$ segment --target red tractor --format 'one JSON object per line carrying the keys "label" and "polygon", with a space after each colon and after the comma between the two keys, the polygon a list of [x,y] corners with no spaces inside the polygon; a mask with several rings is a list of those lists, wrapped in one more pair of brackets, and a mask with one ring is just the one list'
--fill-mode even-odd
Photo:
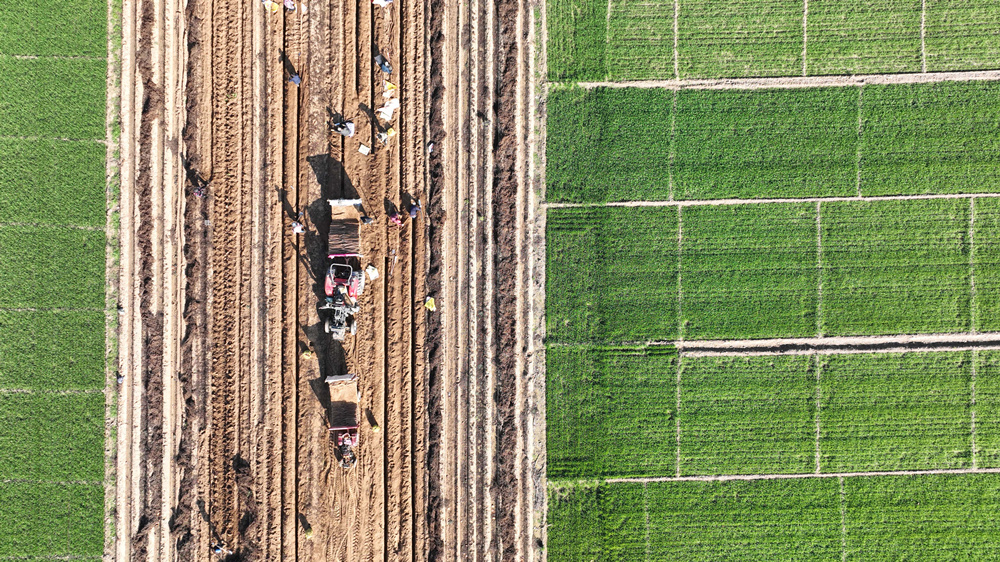
{"label": "red tractor", "polygon": [[358,311],[357,299],[364,290],[364,274],[353,266],[352,262],[357,265],[360,257],[359,214],[357,207],[362,202],[356,199],[328,200],[331,207],[331,223],[328,241],[328,258],[331,262],[326,275],[324,285],[326,300],[318,307],[322,311],[328,311],[327,318],[324,324],[325,330],[335,341],[343,341],[348,332],[353,335],[356,331],[354,316]]}

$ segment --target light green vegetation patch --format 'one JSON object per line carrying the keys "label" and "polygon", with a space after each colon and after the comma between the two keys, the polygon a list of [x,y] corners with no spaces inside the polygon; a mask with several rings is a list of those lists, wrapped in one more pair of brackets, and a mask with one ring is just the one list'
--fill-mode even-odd
{"label": "light green vegetation patch", "polygon": [[817,275],[817,209],[814,203],[796,204],[739,205],[685,207],[682,211],[681,277],[683,332],[686,339],[743,339],[816,335]]}
{"label": "light green vegetation patch", "polygon": [[101,227],[105,224],[105,147],[102,143],[48,140],[0,139],[0,209],[0,223],[9,222],[43,224],[66,224]]}
{"label": "light green vegetation patch", "polygon": [[569,343],[602,342],[637,342],[671,340],[677,336],[677,209],[668,207],[622,208],[597,207],[585,208],[550,209],[547,216],[547,266],[546,301],[547,341]]}
{"label": "light green vegetation patch", "polygon": [[[803,2],[795,0],[757,0],[750,2],[719,2],[715,0],[679,1],[678,38],[678,63],[681,78],[703,78],[801,75],[803,35],[802,18]],[[663,73],[659,78],[672,78],[672,73]]]}
{"label": "light green vegetation patch", "polygon": [[[68,0],[57,2],[40,2],[28,0],[10,0],[0,11],[0,54],[11,55],[49,55],[107,57],[107,2],[100,0]],[[103,108],[103,95],[100,101]]]}
{"label": "light green vegetation patch", "polygon": [[921,39],[920,32],[922,0],[811,0],[808,6],[807,33],[807,74],[812,75],[829,75],[921,72]]}
{"label": "light green vegetation patch", "polygon": [[993,350],[972,351],[975,367],[975,378],[974,385],[975,400],[971,407],[976,417],[975,448],[976,465],[980,468],[1000,468],[1000,351]]}
{"label": "light green vegetation patch", "polygon": [[0,479],[100,482],[104,475],[104,394],[100,392],[76,394],[2,392],[0,396],[0,427],[4,428],[0,436]]}
{"label": "light green vegetation patch", "polygon": [[1000,129],[1000,112],[996,103],[1000,97],[1000,83],[989,81],[880,85],[864,86],[862,95],[861,188],[863,195],[993,192],[1000,181],[1000,138],[995,132]]}
{"label": "light green vegetation patch", "polygon": [[973,239],[972,247],[974,288],[973,327],[979,331],[1000,331],[1000,198],[976,198],[970,207],[974,217]]}
{"label": "light green vegetation patch", "polygon": [[930,353],[893,353],[829,355],[822,358],[820,377],[821,471],[828,472],[950,469],[971,467],[970,352],[934,352]]}
{"label": "light green vegetation patch", "polygon": [[103,230],[83,230],[59,227],[0,226],[0,308],[104,308],[105,235]]}
{"label": "light green vegetation patch", "polygon": [[13,311],[0,309],[0,389],[30,389],[47,390],[70,389],[101,389],[104,384],[104,339],[105,317],[102,311]]}
{"label": "light green vegetation patch", "polygon": [[23,482],[0,482],[0,527],[4,532],[0,534],[0,558],[29,559],[36,556],[48,560],[55,556],[74,557],[100,557],[103,552],[104,534],[103,530],[104,496],[103,484],[66,484]]}
{"label": "light green vegetation patch", "polygon": [[782,560],[787,559],[838,560],[841,552],[840,504],[837,479],[799,479],[766,481],[622,483],[549,486],[549,515],[550,519],[548,559],[552,561],[587,560]]}
{"label": "light green vegetation patch", "polygon": [[721,357],[682,358],[680,428],[681,474],[686,475],[762,474],[811,472],[815,465],[815,398],[816,394],[815,357],[805,355],[785,356]]}
{"label": "light green vegetation patch", "polygon": [[856,183],[857,133],[857,88],[818,88],[777,90],[687,90],[679,93],[677,106],[674,166],[675,198],[682,199],[785,197],[811,197],[854,194]]}
{"label": "light green vegetation patch", "polygon": [[995,69],[1000,67],[1000,4],[992,0],[926,0],[925,44],[926,48],[927,70],[931,72],[944,71]]}
{"label": "light green vegetation patch", "polygon": [[1000,558],[1000,544],[996,532],[996,514],[1000,504],[1000,474],[970,474],[966,475],[926,475],[915,478],[885,476],[844,479],[846,506],[846,548],[848,560],[994,560]]}
{"label": "light green vegetation patch", "polygon": [[964,199],[933,199],[822,203],[821,208],[822,234],[822,321],[824,335],[869,335],[955,332],[968,330],[970,317],[969,246],[969,201]]}
{"label": "light green vegetation patch", "polygon": [[[610,16],[608,22],[607,45],[607,80],[632,80],[655,79],[674,76],[674,6],[672,2],[633,2],[625,0],[609,0]],[[643,119],[640,114],[634,118]]]}
{"label": "light green vegetation patch", "polygon": [[676,428],[674,420],[676,397],[677,358],[675,348],[668,346],[634,347],[596,347],[550,346],[547,351],[546,385],[547,393],[547,473],[550,478],[564,478],[668,476],[675,473],[676,445]]}
{"label": "light green vegetation patch", "polygon": [[609,89],[553,88],[548,99],[548,117],[546,151],[547,199],[554,201],[579,202],[598,202],[653,198],[666,199],[669,191],[669,155],[671,115],[674,92],[658,89]]}
{"label": "light green vegetation patch", "polygon": [[105,139],[106,60],[94,60],[41,58],[37,59],[17,59],[0,57],[0,75],[5,78],[0,94],[0,136],[84,139]]}
{"label": "light green vegetation patch", "polygon": [[560,81],[604,80],[606,74],[605,61],[607,42],[607,10],[608,4],[606,0],[549,0],[545,6],[548,29],[546,44],[549,80]]}

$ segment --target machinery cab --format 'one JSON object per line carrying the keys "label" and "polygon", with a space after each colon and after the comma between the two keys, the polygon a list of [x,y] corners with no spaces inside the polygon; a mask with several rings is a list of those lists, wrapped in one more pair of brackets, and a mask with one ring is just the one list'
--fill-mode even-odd
{"label": "machinery cab", "polygon": [[353,267],[346,263],[332,263],[328,269],[324,285],[325,293],[327,297],[334,297],[340,287],[346,288],[347,295],[352,299],[356,299],[360,296],[364,289],[364,274],[360,271],[355,271]]}

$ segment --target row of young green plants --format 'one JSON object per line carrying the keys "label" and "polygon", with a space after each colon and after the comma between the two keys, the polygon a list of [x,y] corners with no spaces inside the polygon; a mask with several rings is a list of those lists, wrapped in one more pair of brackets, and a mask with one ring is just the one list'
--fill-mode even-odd
{"label": "row of young green plants", "polygon": [[989,0],[847,0],[811,3],[764,0],[722,3],[711,0],[662,1],[649,3],[595,0],[553,0],[546,3],[548,72],[551,81],[582,81],[840,75],[996,69],[1000,51],[1000,39],[993,30],[1000,26],[1000,6]]}
{"label": "row of young green plants", "polygon": [[612,201],[837,197],[995,192],[1000,176],[1000,140],[994,133],[1000,126],[1000,81],[972,81],[793,89],[725,90],[551,87],[547,103],[546,198],[553,202],[599,203]]}
{"label": "row of young green plants", "polygon": [[1000,330],[1000,197],[932,199],[639,207],[588,207],[552,208],[547,211],[546,341],[572,344],[721,339],[980,332]]}
{"label": "row of young green plants", "polygon": [[742,481],[697,481],[634,483],[550,482],[548,500],[549,516],[547,560],[556,561],[777,560],[991,560],[1000,557],[1000,542],[995,531],[995,514],[1000,507],[1000,474],[953,474],[949,475],[831,477]]}
{"label": "row of young green plants", "polygon": [[550,346],[547,351],[547,472],[549,480],[694,476],[833,473],[984,468],[1000,468],[1000,351],[876,353],[726,357],[678,357],[672,346]]}
{"label": "row of young green plants", "polygon": [[106,153],[105,134],[109,3],[104,0],[69,0],[57,3],[15,1],[0,11],[0,192],[0,506],[0,559],[100,559],[105,544],[105,381]]}

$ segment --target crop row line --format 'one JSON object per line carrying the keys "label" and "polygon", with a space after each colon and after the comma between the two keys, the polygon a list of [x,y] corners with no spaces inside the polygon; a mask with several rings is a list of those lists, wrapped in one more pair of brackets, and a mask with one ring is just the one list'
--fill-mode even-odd
{"label": "crop row line", "polygon": [[[51,480],[29,479],[0,479],[0,483],[7,484],[42,484],[65,485],[103,485],[103,481],[75,480]],[[37,557],[30,557],[33,559]]]}
{"label": "crop row line", "polygon": [[988,193],[897,195],[873,196],[839,196],[798,198],[722,199],[711,199],[640,201],[630,201],[595,203],[558,203],[552,202],[542,203],[542,207],[547,209],[595,207],[666,207],[723,206],[761,204],[844,202],[868,202],[902,200],[957,199],[996,198],[1000,197],[1000,193]]}
{"label": "crop row line", "polygon": [[91,138],[82,139],[62,137],[50,137],[30,136],[8,135],[0,135],[0,140],[38,141],[46,140],[51,141],[80,142],[85,142],[106,145],[107,141],[103,138],[99,139],[89,139]]}
{"label": "crop row line", "polygon": [[0,394],[39,394],[62,395],[104,394],[104,388],[84,389],[12,389],[0,388]]}
{"label": "crop row line", "polygon": [[578,82],[577,85],[586,89],[601,88],[633,88],[678,90],[687,89],[702,90],[707,89],[730,90],[783,89],[831,87],[860,87],[866,85],[907,84],[968,81],[983,81],[1000,80],[1000,70],[977,71],[927,72],[902,74],[878,74],[823,76],[800,76],[778,77],[713,79],[680,79],[621,81],[590,81]]}
{"label": "crop row line", "polygon": [[105,312],[105,308],[90,307],[72,308],[74,307],[0,307],[0,312]]}
{"label": "crop row line", "polygon": [[24,556],[20,557],[12,556],[8,556],[0,557],[0,561],[27,561],[50,560],[103,560],[103,556],[58,555],[35,555],[31,556]]}
{"label": "crop row line", "polygon": [[27,222],[0,222],[0,228],[9,227],[22,227],[45,228],[61,228],[73,230],[100,231],[104,232],[107,228],[104,226],[91,226],[79,225],[57,224],[25,223]]}
{"label": "crop row line", "polygon": [[[616,478],[597,479],[605,483],[640,483],[706,481],[746,481],[792,479],[825,478],[848,478],[890,476],[954,475],[1000,473],[1000,468],[967,468],[963,469],[940,469],[918,470],[820,473],[754,474],[723,475],[683,476]],[[549,478],[550,485],[557,485],[561,480]]]}
{"label": "crop row line", "polygon": [[0,57],[5,58],[20,60],[52,59],[53,60],[76,60],[99,61],[106,61],[108,57],[104,57],[81,55],[34,55],[10,54],[0,53]]}

